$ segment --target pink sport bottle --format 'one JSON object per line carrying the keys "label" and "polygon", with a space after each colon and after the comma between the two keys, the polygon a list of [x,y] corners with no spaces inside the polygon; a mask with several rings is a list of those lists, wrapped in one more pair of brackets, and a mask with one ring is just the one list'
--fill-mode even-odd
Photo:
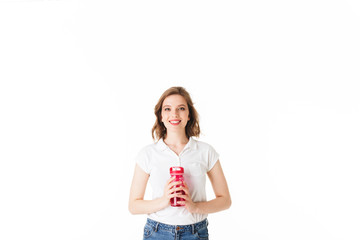
{"label": "pink sport bottle", "polygon": [[[171,177],[175,176],[176,178],[172,181],[179,181],[184,182],[184,176],[183,178],[184,170],[182,167],[176,166],[178,167],[171,167],[170,169],[170,173]],[[170,199],[171,206],[176,207],[180,207],[185,205],[183,204],[178,203],[178,201],[185,201],[185,199],[179,197],[175,197]],[[176,191],[176,193],[180,193],[184,195],[185,193],[185,192],[181,190],[182,191]],[[178,187],[181,185],[177,185],[174,187]],[[183,183],[182,186],[184,186]]]}

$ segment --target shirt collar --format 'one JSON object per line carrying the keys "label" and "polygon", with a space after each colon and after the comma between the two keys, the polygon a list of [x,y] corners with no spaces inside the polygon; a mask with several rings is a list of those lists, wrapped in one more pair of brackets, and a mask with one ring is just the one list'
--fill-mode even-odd
{"label": "shirt collar", "polygon": [[[191,150],[196,150],[197,146],[196,140],[191,137],[190,137],[188,142],[184,148],[183,151],[188,148]],[[156,143],[156,147],[161,151],[165,151],[166,149],[170,149],[165,143],[163,140],[163,138],[162,138]]]}

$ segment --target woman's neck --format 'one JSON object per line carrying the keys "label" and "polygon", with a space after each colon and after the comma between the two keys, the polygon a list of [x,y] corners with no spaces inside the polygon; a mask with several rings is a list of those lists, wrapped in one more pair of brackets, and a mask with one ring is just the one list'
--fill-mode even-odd
{"label": "woman's neck", "polygon": [[189,140],[186,135],[184,131],[184,133],[176,133],[168,132],[165,138],[164,137],[164,141],[167,145],[178,146],[185,145],[187,144]]}

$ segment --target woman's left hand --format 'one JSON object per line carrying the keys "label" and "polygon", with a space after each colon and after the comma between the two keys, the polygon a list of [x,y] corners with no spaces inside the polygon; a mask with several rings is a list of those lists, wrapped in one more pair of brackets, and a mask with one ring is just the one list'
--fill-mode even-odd
{"label": "woman's left hand", "polygon": [[190,192],[188,187],[184,181],[184,186],[181,187],[181,191],[182,189],[185,193],[184,195],[180,194],[177,197],[183,198],[186,201],[178,201],[178,203],[184,205],[185,208],[191,213],[195,213],[197,209],[196,203],[193,202],[190,196]]}

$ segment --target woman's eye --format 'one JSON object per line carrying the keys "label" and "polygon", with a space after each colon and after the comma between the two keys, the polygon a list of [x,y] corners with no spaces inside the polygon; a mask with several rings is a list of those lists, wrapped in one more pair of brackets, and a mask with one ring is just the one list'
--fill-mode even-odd
{"label": "woman's eye", "polygon": [[164,111],[170,111],[170,108],[165,108]]}
{"label": "woman's eye", "polygon": [[179,108],[180,110],[184,111],[185,109],[186,108],[183,107]]}

